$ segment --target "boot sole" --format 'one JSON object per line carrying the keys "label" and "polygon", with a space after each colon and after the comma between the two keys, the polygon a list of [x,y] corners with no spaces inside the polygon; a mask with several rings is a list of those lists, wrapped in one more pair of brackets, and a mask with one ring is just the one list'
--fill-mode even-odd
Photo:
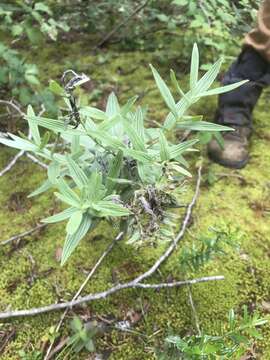
{"label": "boot sole", "polygon": [[238,161],[236,162],[223,160],[214,156],[210,153],[208,153],[209,158],[213,161],[225,167],[230,168],[236,169],[240,169],[244,168],[247,164],[249,160],[249,157],[240,161]]}

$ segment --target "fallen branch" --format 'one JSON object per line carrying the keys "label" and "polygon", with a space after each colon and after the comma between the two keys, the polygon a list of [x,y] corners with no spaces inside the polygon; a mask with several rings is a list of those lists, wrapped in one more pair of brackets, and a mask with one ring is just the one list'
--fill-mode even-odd
{"label": "fallen branch", "polygon": [[[124,232],[120,232],[115,238],[112,242],[102,254],[97,262],[91,270],[83,283],[77,292],[74,296],[72,300],[73,301],[77,299],[88,282],[93,276],[97,269],[101,264],[105,257],[110,253],[117,241],[119,241],[122,237]],[[64,320],[70,308],[66,308],[64,313],[63,313],[57,326],[55,332],[58,333]],[[53,340],[50,345],[44,358],[44,360],[47,360],[51,358],[51,356],[54,352],[51,353],[52,348],[54,344]]]}
{"label": "fallen branch", "polygon": [[71,308],[76,305],[95,300],[103,299],[116,292],[123,289],[132,288],[157,289],[179,287],[188,285],[192,285],[211,281],[215,281],[224,280],[224,276],[214,276],[210,277],[206,277],[187,280],[179,281],[168,283],[151,284],[135,283],[133,281],[124,284],[120,284],[105,291],[99,293],[91,294],[74,301],[65,302],[37,308],[33,308],[28,310],[8,311],[0,313],[0,319],[15,318],[13,317],[31,316],[36,315],[48,312],[67,308]]}
{"label": "fallen branch", "polygon": [[38,224],[37,226],[29,230],[19,234],[15,235],[8,239],[4,241],[0,242],[0,246],[3,246],[20,239],[29,235],[38,230],[48,225],[46,224]]}
{"label": "fallen branch", "polygon": [[121,22],[104,37],[96,46],[95,49],[99,48],[107,42],[120,28],[128,23],[130,20],[132,18],[137,14],[147,5],[150,0],[146,0],[145,2],[140,5],[127,17]]}
{"label": "fallen branch", "polygon": [[151,268],[144,273],[140,275],[133,280],[129,282],[117,285],[99,293],[89,294],[73,301],[65,302],[26,310],[8,311],[0,313],[0,319],[10,318],[24,316],[31,316],[52,311],[68,308],[88,302],[105,298],[112,294],[124,289],[131,288],[148,288],[153,289],[175,287],[194,284],[209,281],[223,280],[223,277],[218,276],[187,280],[169,283],[153,284],[146,284],[140,283],[145,279],[151,276],[170,255],[175,249],[180,240],[183,238],[191,216],[192,210],[195,204],[199,194],[201,179],[201,165],[198,170],[198,178],[194,195],[187,209],[180,231],[167,249],[154,264]]}

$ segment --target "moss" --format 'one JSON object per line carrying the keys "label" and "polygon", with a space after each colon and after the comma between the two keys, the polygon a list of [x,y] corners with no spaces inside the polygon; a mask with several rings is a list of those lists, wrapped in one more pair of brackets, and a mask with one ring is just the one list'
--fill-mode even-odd
{"label": "moss", "polygon": [[[195,276],[225,274],[225,281],[214,283],[198,284],[191,289],[199,315],[200,325],[206,332],[215,333],[219,331],[220,323],[226,320],[228,310],[233,307],[240,313],[243,304],[248,304],[251,309],[258,308],[262,300],[269,301],[270,283],[268,271],[270,242],[269,193],[269,137],[267,108],[264,97],[255,112],[255,126],[250,165],[239,173],[244,178],[244,182],[233,176],[239,172],[224,169],[205,160],[204,178],[210,171],[215,174],[226,173],[228,177],[223,177],[212,185],[204,184],[191,227],[184,241],[189,243],[208,231],[209,226],[227,223],[238,227],[243,234],[240,253],[229,253],[225,260],[217,259]],[[80,286],[85,276],[112,238],[111,229],[103,224],[85,239],[65,267],[61,268],[56,256],[56,249],[62,245],[64,224],[48,226],[44,231],[25,238],[17,247],[13,245],[0,248],[1,273],[0,282],[0,309],[5,310],[8,306],[13,309],[28,308],[70,299]],[[88,310],[91,314],[112,315],[122,320],[128,310],[136,308],[144,301],[149,305],[143,320],[135,328],[143,336],[123,334],[115,331],[103,340],[98,341],[100,350],[108,347],[113,349],[111,359],[153,359],[153,348],[163,341],[168,332],[184,335],[194,330],[186,289],[163,290],[159,292],[134,289],[115,294],[107,299],[85,305],[81,311]],[[119,93],[122,101],[138,92],[141,96],[141,103],[150,105],[149,121],[154,118],[160,120],[165,115],[163,103],[154,87],[148,63],[157,61],[151,53],[120,53],[105,52],[98,55],[88,55],[83,43],[47,47],[40,54],[32,54],[32,61],[40,62],[42,81],[48,80],[48,75],[53,78],[60,76],[64,69],[71,66],[78,71],[88,73],[94,80],[97,90],[107,93],[113,89]],[[27,201],[21,200],[20,211],[16,212],[9,205],[11,193],[19,192],[26,195],[39,185],[45,176],[38,167],[22,157],[17,165],[0,180],[0,225],[1,239],[26,230],[55,207],[50,193]],[[120,242],[85,289],[85,293],[103,290],[112,284],[116,275],[118,281],[131,278],[151,265],[160,252],[162,248],[136,250]],[[59,321],[59,312],[30,318],[8,321],[16,330],[16,337],[7,344],[1,359],[6,360],[17,359],[18,350],[39,349],[42,345],[42,338],[48,333],[48,329]],[[179,278],[181,274],[177,253],[162,267],[161,272],[153,277],[153,281],[165,280],[169,274]],[[270,324],[263,329],[264,337],[258,344],[258,351],[263,354],[262,359],[270,359],[270,345],[267,340],[270,334]],[[203,112],[210,120],[214,113],[215,99],[208,99],[197,104],[194,112]],[[4,167],[14,151],[1,147],[0,168]],[[102,105],[102,96],[98,94],[92,100]],[[62,331],[67,333],[67,323]],[[167,75],[163,66],[160,71]]]}

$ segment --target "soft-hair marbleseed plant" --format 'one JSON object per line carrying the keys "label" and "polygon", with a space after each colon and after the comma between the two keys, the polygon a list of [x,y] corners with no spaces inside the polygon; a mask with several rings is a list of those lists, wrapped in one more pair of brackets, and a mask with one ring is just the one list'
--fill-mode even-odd
{"label": "soft-hair marbleseed plant", "polygon": [[[29,105],[26,117],[32,136],[32,140],[9,133],[10,139],[0,138],[1,143],[11,147],[31,152],[49,162],[48,179],[29,196],[41,194],[51,188],[56,190],[55,195],[66,207],[63,211],[43,220],[46,223],[54,223],[66,220],[66,238],[63,249],[61,263],[65,263],[77,246],[82,238],[102,220],[106,220],[113,224],[117,219],[129,242],[138,245],[164,239],[169,240],[174,234],[174,215],[168,211],[177,205],[175,194],[180,189],[184,179],[192,175],[186,169],[188,165],[184,157],[200,141],[196,138],[178,143],[169,142],[176,128],[200,132],[209,132],[230,131],[230,128],[202,121],[200,117],[185,116],[187,110],[202,97],[219,94],[232,90],[246,82],[244,81],[230,85],[209,90],[217,76],[222,63],[220,58],[200,80],[199,77],[199,53],[196,43],[193,48],[190,73],[190,90],[184,94],[171,69],[171,80],[178,93],[180,99],[175,100],[170,90],[155,68],[150,65],[157,86],[169,110],[168,114],[163,124],[155,128],[146,128],[144,122],[146,115],[145,109],[135,105],[137,97],[130,98],[125,105],[120,106],[115,94],[111,93],[108,99],[105,111],[92,107],[86,106],[74,110],[75,102],[70,92],[84,81],[74,82],[71,88],[63,88],[53,80],[50,86],[52,91],[62,97],[65,102],[69,116],[60,113],[58,119],[52,119],[36,116]],[[45,133],[39,131],[39,127],[47,129]],[[49,140],[54,138],[53,145]],[[74,125],[74,115],[77,121]]]}

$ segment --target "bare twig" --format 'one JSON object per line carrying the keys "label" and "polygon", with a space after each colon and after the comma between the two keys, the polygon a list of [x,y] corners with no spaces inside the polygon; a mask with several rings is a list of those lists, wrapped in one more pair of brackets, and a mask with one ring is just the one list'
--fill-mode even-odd
{"label": "bare twig", "polygon": [[8,106],[12,108],[16,111],[23,117],[25,116],[25,113],[21,110],[19,106],[14,103],[13,101],[1,100],[0,99],[0,104],[3,104]]}
{"label": "bare twig", "polygon": [[96,45],[95,50],[105,44],[121,27],[125,25],[137,14],[147,5],[150,0],[146,0],[146,1],[137,7],[135,9],[132,13],[121,22],[104,37],[100,42]]}
{"label": "bare twig", "polygon": [[0,319],[23,316],[31,316],[51,311],[69,308],[83,303],[106,298],[110,295],[124,289],[131,288],[161,288],[181,286],[203,282],[223,279],[223,277],[211,277],[189,280],[180,281],[171,283],[153,284],[146,284],[140,283],[145,279],[151,276],[170,255],[175,250],[176,246],[183,237],[189,222],[193,208],[195,204],[199,194],[201,179],[201,165],[198,170],[198,177],[194,195],[187,209],[180,231],[167,249],[154,264],[151,268],[131,281],[123,284],[119,284],[99,293],[89,294],[73,301],[65,302],[26,310],[12,311],[8,311],[0,313]]}
{"label": "bare twig", "polygon": [[84,297],[80,298],[75,301],[63,302],[64,303],[53,304],[46,306],[27,310],[9,311],[4,312],[0,313],[0,319],[4,319],[25,316],[31,316],[40,314],[48,312],[72,307],[83,303],[106,298],[108,296],[120,290],[130,288],[158,289],[167,288],[179,287],[183,286],[190,285],[212,281],[224,280],[224,276],[212,276],[210,277],[205,277],[188,280],[179,281],[168,283],[151,284],[135,283],[133,281],[126,283],[118,285],[100,293],[90,294]]}
{"label": "bare twig", "polygon": [[199,320],[195,305],[194,306],[194,302],[193,300],[191,287],[189,284],[188,289],[189,301],[192,311],[195,323],[195,325],[199,335],[201,336],[201,332],[199,322]]}
{"label": "bare twig", "polygon": [[[74,296],[72,300],[73,301],[77,299],[88,282],[93,276],[97,269],[100,265],[106,256],[110,253],[114,246],[116,242],[120,240],[123,236],[123,232],[120,232],[112,242],[103,253],[97,262],[91,270],[83,283],[77,292]],[[56,332],[59,332],[61,326],[70,308],[66,308],[60,319],[60,320],[56,328]],[[55,342],[51,342],[51,343],[43,360],[47,360],[51,358],[51,356],[50,356],[52,348]]]}
{"label": "bare twig", "polygon": [[27,152],[26,155],[29,159],[31,159],[34,163],[47,170],[48,169],[48,165],[44,163],[37,158],[33,155]]}
{"label": "bare twig", "polygon": [[[17,160],[25,154],[25,150],[20,150],[12,159],[0,173],[0,177],[1,177],[10,170],[16,164]],[[30,129],[29,128],[28,135],[28,139],[30,140],[32,136],[31,133]],[[8,138],[8,134],[6,134],[7,136]]]}
{"label": "bare twig", "polygon": [[24,150],[20,150],[12,159],[6,166],[5,168],[0,171],[0,177],[1,177],[11,169],[16,163],[19,158],[23,156],[25,152]]}
{"label": "bare twig", "polygon": [[0,242],[0,246],[6,245],[12,242],[20,239],[27,236],[40,229],[45,227],[48,224],[38,224],[37,226],[29,230],[19,234],[15,235],[8,239],[4,241]]}

